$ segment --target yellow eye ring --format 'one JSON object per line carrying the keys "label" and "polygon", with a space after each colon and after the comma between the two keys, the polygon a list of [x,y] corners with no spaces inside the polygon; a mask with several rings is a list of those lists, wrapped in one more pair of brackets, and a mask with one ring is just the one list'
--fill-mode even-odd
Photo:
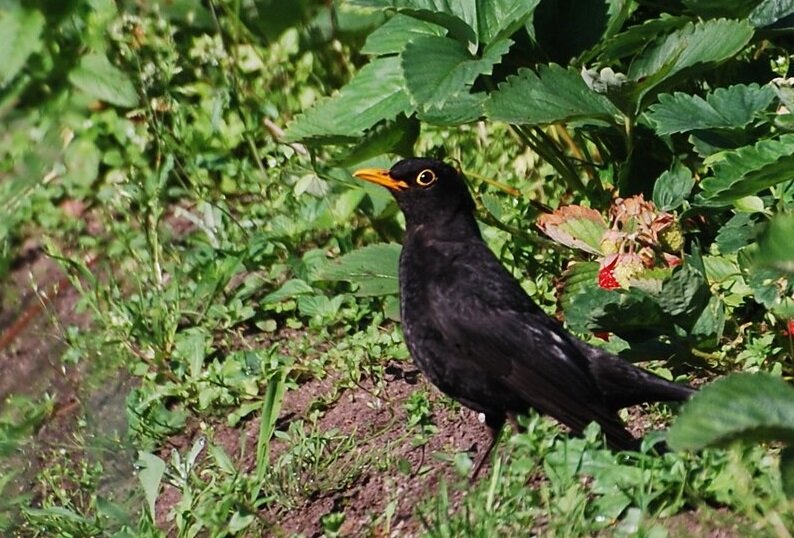
{"label": "yellow eye ring", "polygon": [[437,179],[436,173],[429,169],[424,169],[417,175],[416,179],[416,183],[421,186],[426,187],[435,182]]}

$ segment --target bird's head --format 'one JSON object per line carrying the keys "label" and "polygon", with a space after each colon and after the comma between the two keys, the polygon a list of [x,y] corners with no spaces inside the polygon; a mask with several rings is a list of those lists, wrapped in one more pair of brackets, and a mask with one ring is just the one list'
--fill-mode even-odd
{"label": "bird's head", "polygon": [[358,170],[353,174],[359,178],[386,187],[392,194],[406,217],[406,221],[409,226],[413,225],[438,223],[450,220],[460,213],[470,217],[475,206],[461,173],[453,167],[439,160],[424,158],[407,158],[397,162],[389,170],[372,168]]}

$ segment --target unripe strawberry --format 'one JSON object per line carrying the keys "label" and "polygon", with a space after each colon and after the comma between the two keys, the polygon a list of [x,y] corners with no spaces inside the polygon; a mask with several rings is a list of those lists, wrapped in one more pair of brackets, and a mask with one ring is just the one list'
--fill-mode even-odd
{"label": "unripe strawberry", "polygon": [[675,221],[668,226],[661,230],[658,235],[661,247],[667,252],[680,252],[684,245],[684,239],[680,225]]}
{"label": "unripe strawberry", "polygon": [[613,273],[615,280],[619,283],[620,287],[628,288],[633,277],[643,271],[645,268],[639,256],[626,255],[619,258],[617,266],[614,268]]}

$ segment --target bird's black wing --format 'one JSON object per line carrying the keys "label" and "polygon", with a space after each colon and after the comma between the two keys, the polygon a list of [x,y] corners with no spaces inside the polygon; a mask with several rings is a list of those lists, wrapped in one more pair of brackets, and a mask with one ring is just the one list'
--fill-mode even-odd
{"label": "bird's black wing", "polygon": [[477,241],[458,245],[445,244],[441,250],[445,253],[447,278],[434,278],[428,290],[433,320],[449,347],[461,355],[474,367],[473,375],[496,375],[504,386],[537,410],[550,415],[577,431],[581,431],[591,420],[599,422],[607,435],[619,445],[625,445],[631,439],[612,410],[608,409],[590,372],[587,358],[557,322],[546,315],[529,297],[484,244]]}

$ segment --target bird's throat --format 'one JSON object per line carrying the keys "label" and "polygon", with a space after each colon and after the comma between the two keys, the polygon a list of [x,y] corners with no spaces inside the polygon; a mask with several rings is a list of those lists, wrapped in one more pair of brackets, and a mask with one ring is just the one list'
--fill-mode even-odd
{"label": "bird's throat", "polygon": [[411,218],[411,215],[406,215],[406,236],[420,235],[430,238],[446,241],[465,241],[474,238],[481,238],[479,227],[471,212],[467,211],[456,211],[429,216],[425,215],[420,218]]}

